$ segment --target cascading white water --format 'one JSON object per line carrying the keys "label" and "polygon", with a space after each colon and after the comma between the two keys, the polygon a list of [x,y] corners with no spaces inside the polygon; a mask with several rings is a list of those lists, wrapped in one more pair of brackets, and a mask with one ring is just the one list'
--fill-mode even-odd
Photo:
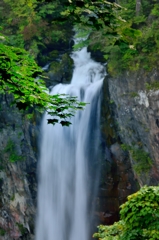
{"label": "cascading white water", "polygon": [[36,240],[88,240],[91,220],[92,197],[89,192],[93,192],[93,188],[91,185],[90,172],[91,166],[95,160],[97,154],[98,146],[99,133],[100,91],[105,73],[104,67],[100,64],[92,60],[86,48],[83,48],[82,50],[74,52],[72,56],[75,66],[72,79],[71,84],[67,85],[58,84],[53,89],[51,94],[62,93],[70,94],[73,96],[77,96],[79,100],[89,103],[85,108],[85,110],[81,110],[76,113],[76,116],[71,119],[72,125],[69,127],[63,127],[58,124],[54,126],[47,124],[47,118],[49,117],[46,113],[42,125],[40,163],[40,174],[38,194],[38,211],[36,231]]}

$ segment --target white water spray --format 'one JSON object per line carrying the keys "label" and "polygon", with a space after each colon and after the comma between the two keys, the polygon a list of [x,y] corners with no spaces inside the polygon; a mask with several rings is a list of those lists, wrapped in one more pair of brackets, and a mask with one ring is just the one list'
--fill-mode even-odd
{"label": "white water spray", "polygon": [[48,115],[45,115],[42,125],[42,135],[40,159],[40,174],[38,194],[38,211],[36,233],[36,240],[88,240],[89,236],[91,220],[92,196],[89,194],[94,191],[91,185],[90,170],[96,159],[98,150],[99,130],[100,96],[100,91],[105,74],[104,67],[100,64],[92,60],[86,48],[75,52],[71,55],[74,61],[75,67],[71,84],[67,85],[58,84],[53,89],[51,94],[62,93],[70,94],[73,96],[77,96],[79,100],[89,103],[84,110],[77,112],[76,116],[71,119],[72,125],[69,127],[63,127],[58,124],[54,126],[47,124]]}

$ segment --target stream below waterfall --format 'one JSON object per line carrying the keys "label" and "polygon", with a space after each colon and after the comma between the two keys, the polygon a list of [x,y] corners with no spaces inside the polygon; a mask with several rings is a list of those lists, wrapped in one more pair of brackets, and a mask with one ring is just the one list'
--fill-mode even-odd
{"label": "stream below waterfall", "polygon": [[94,61],[90,58],[90,53],[87,52],[87,48],[84,48],[71,54],[74,61],[74,70],[71,84],[57,84],[52,90],[51,94],[64,93],[73,96],[77,96],[79,100],[88,103],[84,110],[79,110],[71,120],[72,124],[68,127],[62,127],[59,123],[54,126],[47,124],[47,113],[43,118],[41,130],[41,145],[40,156],[39,175],[38,198],[38,209],[36,225],[36,240],[89,240],[90,232],[92,221],[92,213],[95,194],[98,181],[98,157],[100,130],[100,98],[101,88],[105,74],[105,68],[101,64]]}

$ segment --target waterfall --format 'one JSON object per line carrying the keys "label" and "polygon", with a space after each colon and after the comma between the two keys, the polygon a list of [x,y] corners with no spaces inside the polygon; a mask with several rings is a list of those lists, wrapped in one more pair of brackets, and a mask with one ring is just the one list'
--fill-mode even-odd
{"label": "waterfall", "polygon": [[99,145],[99,127],[100,105],[100,92],[105,74],[104,66],[92,60],[86,48],[75,52],[71,55],[75,66],[72,79],[71,84],[59,84],[54,87],[51,94],[63,93],[78,97],[79,100],[88,103],[84,110],[79,110],[71,120],[72,124],[68,127],[62,127],[59,123],[54,126],[46,124],[49,116],[45,114],[42,124],[40,162],[39,171],[40,171],[38,195],[38,210],[36,228],[36,240],[88,240],[91,226],[91,212],[93,205],[94,186],[93,181],[97,176],[97,172],[93,169],[97,168],[96,164]]}

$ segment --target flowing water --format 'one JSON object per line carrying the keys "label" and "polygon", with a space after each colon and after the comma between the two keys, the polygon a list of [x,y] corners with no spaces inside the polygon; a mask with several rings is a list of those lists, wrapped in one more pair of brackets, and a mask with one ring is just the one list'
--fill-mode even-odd
{"label": "flowing water", "polygon": [[85,47],[82,50],[74,52],[72,56],[75,66],[72,79],[71,84],[65,85],[59,84],[54,87],[51,94],[62,93],[69,94],[73,96],[77,96],[79,100],[89,103],[84,110],[77,112],[75,117],[71,119],[72,125],[69,127],[63,127],[58,124],[54,126],[47,124],[48,115],[45,115],[42,123],[40,163],[39,171],[40,171],[38,195],[38,211],[36,231],[36,240],[88,240],[89,238],[91,223],[91,213],[93,205],[93,197],[95,191],[93,178],[97,178],[97,171],[95,171],[97,159],[99,138],[99,126],[100,104],[100,92],[105,74],[104,66],[92,60]]}

